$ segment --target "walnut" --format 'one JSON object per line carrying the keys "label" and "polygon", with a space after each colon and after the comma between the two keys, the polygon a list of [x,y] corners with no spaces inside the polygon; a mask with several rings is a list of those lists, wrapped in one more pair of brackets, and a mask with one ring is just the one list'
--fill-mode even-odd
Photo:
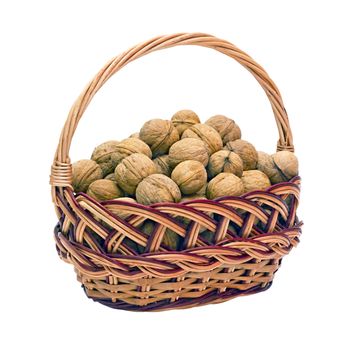
{"label": "walnut", "polygon": [[210,126],[206,124],[196,124],[184,131],[181,138],[197,138],[202,140],[205,144],[209,155],[210,155],[223,148],[223,143],[220,135],[215,129]]}
{"label": "walnut", "polygon": [[237,176],[241,178],[243,171],[243,162],[241,158],[235,153],[228,150],[221,150],[217,152],[210,156],[208,167],[208,174],[209,178],[214,178],[217,174],[225,172],[228,173],[232,173]]}
{"label": "walnut", "polygon": [[140,131],[139,136],[140,139],[150,146],[154,157],[156,157],[167,153],[169,149],[172,144],[179,140],[179,135],[177,130],[171,122],[171,121],[159,119],[152,119],[144,124]]}
{"label": "walnut", "polygon": [[206,194],[207,187],[208,183],[207,182],[193,195],[200,195],[205,196]]}
{"label": "walnut", "polygon": [[136,132],[132,134],[128,137],[131,138],[138,138],[139,140],[139,132]]}
{"label": "walnut", "polygon": [[176,128],[180,136],[181,136],[184,131],[193,125],[196,124],[200,123],[200,120],[197,114],[191,110],[179,110],[181,111],[176,112],[171,119],[171,120],[173,124]]}
{"label": "walnut", "polygon": [[181,198],[181,193],[179,188],[175,182],[168,177],[162,174],[152,174],[147,177],[141,181],[137,187],[136,192],[136,198],[139,203],[146,205],[163,202],[179,202]]}
{"label": "walnut", "polygon": [[288,151],[280,151],[271,156],[266,153],[262,152],[258,152],[258,161],[257,168],[268,176],[272,184],[274,184],[290,180],[294,176],[298,175],[298,160],[294,154]]}
{"label": "walnut", "polygon": [[210,199],[214,199],[219,197],[228,196],[241,196],[244,192],[244,187],[243,183],[241,179],[235,175],[230,173],[220,173],[215,177],[208,183],[207,192],[207,197]]}
{"label": "walnut", "polygon": [[122,196],[123,194],[122,190],[119,187],[114,181],[106,179],[98,179],[100,180],[96,180],[89,185],[87,192],[88,195],[93,198],[99,201],[103,201],[117,198]]}
{"label": "walnut", "polygon": [[294,177],[298,175],[298,160],[294,153],[287,151],[280,151],[272,155],[273,163],[274,161],[275,166],[282,176],[285,182],[286,181],[287,181]]}
{"label": "walnut", "polygon": [[189,160],[182,162],[176,166],[171,175],[171,177],[179,187],[182,193],[186,195],[194,194],[202,188],[206,184],[207,180],[207,174],[205,168],[201,162],[193,160]]}
{"label": "walnut", "polygon": [[169,155],[163,155],[153,159],[153,161],[156,167],[156,172],[162,174],[166,175],[166,176],[170,177],[172,169],[170,166]]}
{"label": "walnut", "polygon": [[259,151],[258,154],[258,158],[257,169],[261,171],[267,175],[270,180],[271,183],[274,184],[281,182],[285,181],[284,180],[281,173],[278,170],[275,165],[271,155],[268,154],[264,152]]}
{"label": "walnut", "polygon": [[[122,219],[126,219],[127,217],[131,215],[129,211],[128,210],[120,209],[119,206],[111,206],[107,208],[111,213],[117,216]],[[116,200],[131,203],[136,203],[136,200],[130,197],[118,197],[120,198],[116,198]]]}
{"label": "walnut", "polygon": [[135,192],[137,185],[145,178],[149,175],[156,173],[156,168],[152,160],[145,155],[140,153],[135,153],[123,159],[121,163],[116,167],[115,172],[115,177],[119,186],[128,194],[133,195]]}
{"label": "walnut", "polygon": [[224,148],[225,149],[229,150],[239,155],[241,158],[243,162],[243,170],[251,170],[256,169],[258,158],[258,154],[254,146],[250,143],[246,141],[239,139],[237,140],[228,142]]}
{"label": "walnut", "polygon": [[115,175],[114,171],[113,173],[111,173],[104,177],[104,179],[110,180],[116,182]]}
{"label": "walnut", "polygon": [[112,158],[113,153],[117,151],[117,147],[119,143],[119,141],[110,141],[103,143],[96,147],[93,152],[91,158],[93,160],[97,162],[100,166],[102,170],[104,176],[113,172],[117,164],[116,165],[116,160]]}
{"label": "walnut", "polygon": [[141,140],[137,138],[129,138],[123,140],[117,145],[116,146],[116,150],[111,156],[112,160],[118,165],[124,158],[132,154],[136,153],[140,153],[145,155],[150,158],[152,158],[152,154],[151,150],[148,145]]}
{"label": "walnut", "polygon": [[249,171],[244,171],[242,176],[242,180],[244,187],[244,192],[248,192],[256,190],[263,190],[270,186],[271,186],[270,180],[269,179],[267,175],[259,170],[247,170]]}
{"label": "walnut", "polygon": [[205,143],[201,140],[194,138],[184,138],[177,142],[172,145],[169,150],[169,162],[171,167],[174,167],[180,163],[186,160],[196,160],[201,162],[205,167],[208,163],[209,157],[207,151]]}
{"label": "walnut", "polygon": [[241,131],[239,127],[233,120],[222,115],[215,115],[207,120],[205,123],[206,124],[214,128],[220,135],[224,144],[225,144],[230,141],[234,141],[241,138]]}
{"label": "walnut", "polygon": [[86,192],[90,184],[94,181],[102,178],[102,170],[100,166],[96,162],[92,160],[81,160],[76,162],[72,166],[72,181],[73,187],[75,192]]}

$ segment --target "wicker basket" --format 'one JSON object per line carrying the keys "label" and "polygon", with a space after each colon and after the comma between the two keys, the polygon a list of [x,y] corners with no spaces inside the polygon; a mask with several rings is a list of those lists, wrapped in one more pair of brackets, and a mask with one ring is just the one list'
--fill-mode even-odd
{"label": "wicker basket", "polygon": [[[78,278],[89,298],[114,308],[137,311],[154,311],[185,308],[213,303],[218,303],[239,296],[260,292],[269,288],[283,258],[299,241],[302,226],[295,215],[299,200],[300,178],[296,177],[287,182],[277,184],[264,191],[254,191],[238,197],[227,197],[214,200],[195,200],[184,203],[164,203],[148,206],[113,200],[99,203],[83,193],[75,194],[72,189],[72,169],[69,153],[71,141],[79,121],[92,98],[109,78],[128,63],[150,52],[180,45],[197,45],[214,49],[233,58],[251,72],[264,90],[271,104],[279,132],[278,150],[293,150],[292,136],[287,115],[279,91],[267,74],[254,60],[231,43],[206,34],[192,33],[157,37],[134,47],[108,62],[85,89],[74,104],[62,131],[51,172],[52,195],[59,221],[54,231],[58,254],[65,261],[73,264]],[[172,251],[161,241],[167,227],[181,236],[183,244],[180,251]],[[149,237],[138,228],[146,219],[155,223],[155,229]],[[199,234],[201,227],[213,232],[215,244],[209,243]],[[132,241],[146,248],[142,254],[135,252],[124,240]],[[125,219],[114,214],[120,209],[128,211],[129,215]],[[179,222],[178,218],[185,218],[186,224]],[[96,241],[96,233],[100,239]]]}

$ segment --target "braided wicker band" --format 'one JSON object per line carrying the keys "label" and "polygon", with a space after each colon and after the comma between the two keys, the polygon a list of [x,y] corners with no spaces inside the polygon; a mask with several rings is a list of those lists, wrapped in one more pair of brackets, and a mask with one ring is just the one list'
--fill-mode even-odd
{"label": "braided wicker band", "polygon": [[[78,277],[88,297],[114,308],[138,311],[151,311],[181,308],[220,302],[242,295],[246,295],[265,290],[271,285],[274,274],[280,266],[281,260],[299,241],[301,223],[297,220],[296,211],[299,201],[300,177],[272,186],[264,191],[251,192],[239,197],[227,197],[216,200],[195,200],[183,203],[162,203],[149,206],[114,200],[98,203],[85,194],[74,194],[72,188],[72,170],[69,155],[69,150],[75,130],[81,117],[94,95],[110,77],[129,62],[150,52],[179,45],[199,45],[217,50],[235,59],[251,72],[262,87],[270,101],[279,131],[278,150],[293,150],[292,136],[287,115],[278,89],[263,69],[246,54],[230,43],[206,34],[197,33],[168,35],[156,38],[134,47],[113,59],[102,69],[88,85],[72,107],[62,132],[51,171],[52,194],[59,221],[55,229],[57,251],[62,259],[74,265]],[[180,237],[182,244],[181,251],[173,251],[162,241],[168,228]],[[146,220],[154,225],[153,233],[146,235],[140,228]],[[213,235],[215,243],[210,243],[202,235],[203,230]],[[117,215],[121,210],[128,213],[126,217]],[[142,253],[137,251],[136,246],[142,247]]]}

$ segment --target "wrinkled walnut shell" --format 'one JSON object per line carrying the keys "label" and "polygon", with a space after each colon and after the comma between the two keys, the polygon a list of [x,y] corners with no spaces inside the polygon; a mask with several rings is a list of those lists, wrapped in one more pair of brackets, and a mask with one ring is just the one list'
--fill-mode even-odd
{"label": "wrinkled walnut shell", "polygon": [[86,192],[90,184],[94,181],[103,178],[102,170],[96,162],[92,160],[82,160],[75,162],[72,166],[72,182],[75,193],[82,192]]}
{"label": "wrinkled walnut shell", "polygon": [[252,170],[256,169],[258,158],[258,154],[254,146],[250,143],[246,141],[239,139],[237,140],[228,142],[224,148],[225,149],[229,150],[239,155],[243,162],[243,170]]}
{"label": "wrinkled walnut shell", "polygon": [[176,112],[171,119],[171,121],[176,128],[180,136],[181,136],[184,131],[190,127],[201,122],[197,114],[191,110],[181,110],[177,112]]}
{"label": "wrinkled walnut shell", "polygon": [[184,131],[181,138],[197,138],[201,140],[205,143],[209,156],[210,155],[222,149],[223,143],[220,135],[215,129],[210,126],[206,124],[196,124]]}
{"label": "wrinkled walnut shell", "polygon": [[264,152],[259,151],[258,154],[258,158],[257,169],[261,171],[267,175],[270,180],[271,183],[274,184],[285,181],[281,174],[276,167],[273,160],[272,156]]}
{"label": "wrinkled walnut shell", "polygon": [[207,199],[214,199],[219,197],[228,196],[241,196],[244,192],[244,187],[243,183],[241,179],[235,175],[230,173],[221,173],[215,177],[208,183],[207,190]]}
{"label": "wrinkled walnut shell", "polygon": [[169,150],[169,160],[170,166],[174,168],[175,166],[184,161],[189,160],[196,160],[200,162],[205,166],[208,164],[209,157],[205,143],[203,141],[196,138],[184,138],[177,142],[172,145]]}
{"label": "wrinkled walnut shell", "polygon": [[115,172],[115,177],[119,186],[128,194],[133,195],[138,185],[143,179],[152,174],[156,173],[156,169],[154,164],[152,160],[143,154],[135,153],[123,159],[121,163],[116,167]]}
{"label": "wrinkled walnut shell", "polygon": [[181,198],[181,193],[179,188],[175,182],[168,177],[162,174],[152,174],[147,177],[141,181],[137,187],[136,192],[136,196],[137,202],[145,205],[149,205],[154,203],[169,202],[179,202]]}
{"label": "wrinkled walnut shell", "polygon": [[117,164],[115,159],[111,156],[117,151],[117,147],[119,143],[119,141],[109,141],[101,144],[95,148],[92,154],[91,159],[97,162],[101,168],[104,176],[113,172]]}
{"label": "wrinkled walnut shell", "polygon": [[273,163],[274,161],[275,166],[282,176],[285,182],[286,181],[287,181],[294,177],[298,175],[298,160],[294,153],[287,151],[280,151],[272,155]]}
{"label": "wrinkled walnut shell", "polygon": [[241,131],[238,125],[233,120],[222,115],[215,115],[207,120],[205,123],[206,124],[214,128],[220,135],[224,144],[225,144],[230,141],[234,141],[241,138]]}
{"label": "wrinkled walnut shell", "polygon": [[169,149],[172,144],[179,140],[179,135],[177,130],[171,122],[171,121],[159,119],[152,119],[144,124],[139,133],[139,138],[147,144],[151,148],[152,152],[154,158],[167,153]]}
{"label": "wrinkled walnut shell", "polygon": [[169,156],[170,155],[163,155],[153,159],[156,169],[156,172],[160,174],[163,174],[169,177],[171,176],[172,169],[170,165]]}
{"label": "wrinkled walnut shell", "polygon": [[130,138],[122,140],[117,146],[116,144],[116,150],[111,156],[112,162],[113,160],[117,166],[123,159],[132,154],[136,153],[140,153],[146,155],[148,158],[152,158],[152,154],[151,150],[148,145],[141,140],[137,138]]}
{"label": "wrinkled walnut shell", "polygon": [[98,201],[103,201],[117,198],[122,196],[123,192],[122,191],[114,181],[106,179],[98,179],[100,180],[96,180],[90,184],[88,190],[87,189],[87,194]]}
{"label": "wrinkled walnut shell", "polygon": [[225,172],[226,173],[231,173],[241,178],[243,171],[243,162],[241,158],[235,153],[228,150],[221,150],[217,152],[210,156],[208,167],[208,174],[209,178],[214,178],[217,174]]}
{"label": "wrinkled walnut shell", "polygon": [[171,175],[172,180],[178,185],[182,193],[186,195],[194,194],[198,191],[206,184],[207,180],[207,174],[205,168],[201,162],[193,160],[189,160],[182,162],[176,166]]}
{"label": "wrinkled walnut shell", "polygon": [[257,190],[263,190],[270,186],[271,186],[270,180],[266,174],[259,170],[250,170],[248,171],[244,171],[241,179],[243,183],[245,192],[249,192]]}

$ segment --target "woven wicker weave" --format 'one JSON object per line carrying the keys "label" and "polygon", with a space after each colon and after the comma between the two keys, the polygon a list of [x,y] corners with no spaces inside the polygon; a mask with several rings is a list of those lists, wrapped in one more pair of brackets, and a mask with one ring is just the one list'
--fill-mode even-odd
{"label": "woven wicker weave", "polygon": [[[295,177],[289,181],[272,186],[264,191],[254,191],[239,197],[227,197],[216,200],[195,200],[183,203],[162,203],[149,206],[113,200],[99,203],[83,193],[75,194],[72,188],[72,169],[69,153],[71,141],[79,121],[94,95],[110,77],[128,63],[150,52],[179,45],[199,45],[217,50],[233,58],[250,71],[262,87],[270,101],[279,131],[278,150],[294,150],[288,118],[279,91],[267,74],[253,59],[230,43],[206,34],[196,33],[161,36],[134,47],[108,62],[85,89],[73,106],[62,131],[51,172],[52,195],[59,221],[54,231],[58,254],[62,259],[74,265],[78,278],[89,298],[114,308],[138,311],[154,311],[195,306],[220,302],[236,297],[266,290],[270,285],[283,257],[299,242],[301,224],[296,217],[296,211],[299,201],[300,177]],[[182,245],[180,251],[173,251],[163,243],[163,237],[166,229],[170,229],[181,237]],[[155,224],[151,235],[147,235],[139,228],[146,220]],[[210,243],[199,233],[205,230],[214,234],[214,243]],[[132,242],[144,248],[142,254],[133,248]],[[118,216],[120,209],[128,212],[127,218]]]}

